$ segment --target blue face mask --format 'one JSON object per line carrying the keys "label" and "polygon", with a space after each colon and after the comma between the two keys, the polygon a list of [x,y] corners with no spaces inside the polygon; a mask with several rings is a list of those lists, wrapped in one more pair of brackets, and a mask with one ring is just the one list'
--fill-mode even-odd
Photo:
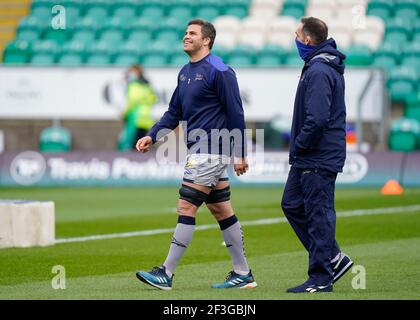
{"label": "blue face mask", "polygon": [[296,38],[295,41],[300,57],[304,60],[311,54],[316,47],[315,46],[307,45],[303,43]]}

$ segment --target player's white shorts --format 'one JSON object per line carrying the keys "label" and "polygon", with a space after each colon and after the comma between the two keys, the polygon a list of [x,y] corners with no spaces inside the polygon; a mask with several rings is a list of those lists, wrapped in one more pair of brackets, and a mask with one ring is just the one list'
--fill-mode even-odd
{"label": "player's white shorts", "polygon": [[218,181],[225,181],[229,180],[227,172],[227,168],[230,162],[230,158],[226,155],[210,154],[193,153],[187,155],[187,161],[185,166],[184,173],[183,181],[214,188]]}

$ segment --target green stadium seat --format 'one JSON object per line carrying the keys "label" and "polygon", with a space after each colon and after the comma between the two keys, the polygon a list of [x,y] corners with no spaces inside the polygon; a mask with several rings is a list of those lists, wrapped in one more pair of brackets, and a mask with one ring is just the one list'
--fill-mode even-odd
{"label": "green stadium seat", "polygon": [[407,56],[403,58],[402,57],[401,65],[406,67],[415,69],[419,75],[420,73],[420,56]]}
{"label": "green stadium seat", "polygon": [[53,4],[48,5],[50,6],[40,7],[36,7],[32,9],[30,15],[34,17],[36,17],[42,20],[50,20],[54,15],[52,12]]}
{"label": "green stadium seat", "polygon": [[286,0],[283,4],[282,8],[283,12],[284,10],[297,9],[304,11],[307,5],[307,1],[303,0]]}
{"label": "green stadium seat", "polygon": [[70,7],[67,5],[62,5],[65,7],[66,21],[69,20],[78,20],[78,19],[83,16],[82,7],[70,6]]}
{"label": "green stadium seat", "polygon": [[166,30],[162,31],[160,31],[157,35],[156,40],[158,41],[162,41],[172,43],[177,41],[181,41],[183,37],[183,34],[176,31]]}
{"label": "green stadium seat", "polygon": [[412,22],[410,21],[403,20],[399,18],[397,18],[387,21],[386,28],[385,41],[395,43],[402,47],[408,41],[410,36],[412,32]]}
{"label": "green stadium seat", "polygon": [[416,42],[414,41],[410,43],[410,44],[403,48],[403,57],[410,57],[408,56],[420,57],[420,42]]}
{"label": "green stadium seat", "polygon": [[282,65],[283,62],[280,57],[276,55],[262,54],[257,57],[256,64],[259,67],[276,67]]}
{"label": "green stadium seat", "polygon": [[245,57],[250,59],[251,63],[254,63],[257,53],[257,51],[254,47],[246,45],[238,45],[232,50],[230,58],[235,57]]}
{"label": "green stadium seat", "polygon": [[228,64],[233,67],[249,67],[253,66],[253,61],[251,57],[239,55],[237,57],[234,53],[233,55],[231,55],[228,61]]}
{"label": "green stadium seat", "polygon": [[29,61],[31,45],[28,41],[21,41],[17,40],[15,41],[9,42],[6,47],[3,54],[3,62],[7,64],[23,64]]}
{"label": "green stadium seat", "polygon": [[223,61],[228,61],[230,57],[232,51],[229,49],[222,46],[219,46],[216,41],[214,48],[212,50],[213,53],[221,58],[222,58]]}
{"label": "green stadium seat", "polygon": [[163,9],[164,9],[167,4],[167,0],[142,0],[140,3],[140,7],[142,10],[146,8],[153,7],[159,7]]}
{"label": "green stadium seat", "polygon": [[32,55],[30,63],[33,65],[45,66],[49,66],[54,64],[55,62],[55,58],[53,54],[45,53],[39,53],[41,54],[36,54]]}
{"label": "green stadium seat", "polygon": [[257,66],[267,67],[270,66],[277,66],[283,64],[286,54],[285,50],[280,46],[274,45],[267,45],[261,49],[257,56],[256,62]]}
{"label": "green stadium seat", "polygon": [[89,65],[100,66],[106,66],[111,64],[111,55],[105,54],[94,54],[87,57],[85,64]]}
{"label": "green stadium seat", "polygon": [[241,19],[246,18],[244,17],[248,16],[248,9],[242,6],[229,6],[231,7],[227,7],[223,12],[224,15],[235,16]]}
{"label": "green stadium seat", "polygon": [[103,54],[104,55],[111,55],[115,53],[119,50],[119,47],[114,44],[114,43],[106,41],[99,41],[94,43],[93,43],[89,46],[87,52],[88,50],[89,55]]}
{"label": "green stadium seat", "polygon": [[174,43],[169,43],[161,41],[155,41],[151,43],[150,43],[148,47],[147,48],[147,53],[149,56],[153,56],[153,55],[157,56],[161,55],[166,57],[167,56],[174,53],[179,52],[174,49]]}
{"label": "green stadium seat", "polygon": [[416,150],[417,143],[420,132],[420,126],[418,122],[414,119],[401,118],[393,122],[391,127],[391,131],[388,140],[390,150],[395,151],[410,152]]}
{"label": "green stadium seat", "polygon": [[82,42],[86,44],[90,44],[91,43],[95,40],[96,36],[96,32],[91,30],[78,30],[80,31],[75,31],[73,35],[72,40],[74,40]]}
{"label": "green stadium seat", "polygon": [[133,40],[127,40],[129,41],[124,41],[120,47],[118,53],[121,54],[129,54],[138,56],[146,54],[148,50],[147,43],[148,42],[143,42],[143,43]]}
{"label": "green stadium seat", "polygon": [[395,57],[389,56],[374,56],[372,64],[372,66],[378,67],[383,69],[388,72],[392,70],[397,64]]}
{"label": "green stadium seat", "polygon": [[420,4],[418,0],[400,0],[395,3],[395,13],[394,11],[395,16],[400,18],[404,20],[415,21],[419,16],[420,8]]}
{"label": "green stadium seat", "polygon": [[116,44],[120,44],[123,41],[124,37],[123,33],[120,30],[116,29],[108,29],[110,30],[105,30],[99,37],[99,41],[109,42],[118,45]]}
{"label": "green stadium seat", "polygon": [[72,37],[71,30],[63,29],[56,29],[56,30],[51,28],[51,29],[46,30],[44,34],[43,35],[43,39],[46,40],[51,40],[61,44],[65,42]]}
{"label": "green stadium seat", "polygon": [[307,6],[308,2],[308,0],[285,0],[283,5],[286,6],[297,6],[305,8]]}
{"label": "green stadium seat", "polygon": [[41,7],[51,7],[52,1],[50,0],[32,0],[31,7],[31,9],[33,9]]}
{"label": "green stadium seat", "polygon": [[123,6],[116,8],[113,12],[113,16],[116,17],[118,17],[124,20],[129,21],[135,18],[137,14],[136,8],[132,6]]}
{"label": "green stadium seat", "polygon": [[388,87],[390,91],[391,97],[393,101],[405,102],[409,95],[415,92],[417,84],[417,71],[411,67],[402,66],[391,70],[388,81]]}
{"label": "green stadium seat", "polygon": [[134,64],[140,63],[140,60],[138,55],[134,54],[123,53],[118,55],[117,56],[114,61],[114,65],[122,66],[127,67]]}
{"label": "green stadium seat", "polygon": [[97,32],[102,28],[102,24],[100,24],[94,19],[90,16],[84,16],[79,23],[78,28],[78,30],[86,30],[91,31],[96,33]]}
{"label": "green stadium seat", "polygon": [[39,39],[40,35],[41,34],[37,31],[31,30],[22,30],[24,31],[19,31],[16,36],[16,40],[26,41],[31,42],[33,42]]}
{"label": "green stadium seat", "polygon": [[385,21],[386,21],[392,16],[393,10],[393,5],[392,1],[384,0],[375,0],[369,2],[368,5],[367,11],[367,15],[371,15],[379,17]]}
{"label": "green stadium seat", "polygon": [[407,98],[406,103],[406,105],[404,111],[404,116],[407,118],[416,119],[420,124],[420,91],[418,92],[413,93]]}
{"label": "green stadium seat", "polygon": [[103,32],[107,30],[116,30],[122,32],[123,38],[125,38],[128,33],[132,31],[132,21],[128,21],[127,19],[123,19],[119,17],[112,17],[112,18],[106,21],[103,26],[102,31]]}
{"label": "green stadium seat", "polygon": [[287,54],[284,48],[278,45],[273,44],[269,44],[265,46],[260,50],[259,55],[264,54],[277,55],[282,59],[284,59],[286,54]]}
{"label": "green stadium seat", "polygon": [[285,7],[287,8],[283,8],[281,15],[284,16],[288,16],[292,17],[296,19],[299,19],[303,17],[305,13],[305,9],[300,7],[289,7],[291,8]]}
{"label": "green stadium seat", "polygon": [[72,40],[67,42],[62,46],[62,53],[71,54],[77,54],[81,56],[84,61],[87,55],[87,51],[88,43],[83,41],[76,40]]}
{"label": "green stadium seat", "polygon": [[177,19],[185,22],[186,25],[188,21],[192,19],[193,15],[193,11],[191,8],[187,7],[181,7],[177,6],[168,10],[168,17]]}
{"label": "green stadium seat", "polygon": [[347,65],[357,65],[361,66],[366,65],[370,65],[372,61],[372,57],[370,49],[367,46],[363,45],[353,45],[348,48],[348,49],[346,53],[347,57],[345,61]]}
{"label": "green stadium seat", "polygon": [[41,19],[37,17],[31,16],[27,16],[20,20],[18,27],[18,32],[24,31],[26,30],[35,31],[39,33],[48,28],[50,19],[44,20]]}
{"label": "green stadium seat", "polygon": [[70,54],[63,54],[58,60],[58,64],[62,66],[81,66],[83,63],[83,59],[81,55],[72,53],[68,53]]}
{"label": "green stadium seat", "polygon": [[299,55],[292,51],[287,56],[285,62],[286,65],[290,67],[303,67],[304,63],[302,59],[299,56]]}
{"label": "green stadium seat", "polygon": [[142,65],[145,67],[166,67],[168,63],[168,61],[167,56],[163,54],[158,55],[152,54],[154,55],[149,55],[145,56],[142,62]]}
{"label": "green stadium seat", "polygon": [[60,126],[53,126],[48,128],[47,128],[42,131],[40,137],[39,148],[41,152],[67,152],[71,150],[71,136],[70,131]]}
{"label": "green stadium seat", "polygon": [[151,34],[155,32],[159,27],[154,20],[148,17],[142,17],[138,19],[133,20],[130,26],[132,31],[143,31],[151,33]]}
{"label": "green stadium seat", "polygon": [[186,28],[187,22],[174,17],[169,17],[165,19],[161,22],[161,23],[157,29],[155,29],[155,33],[166,30],[175,31],[182,35],[184,35]]}
{"label": "green stadium seat", "polygon": [[165,11],[164,7],[160,6],[151,6],[144,8],[141,12],[141,17],[143,17],[149,19],[153,21],[158,21],[164,17]]}
{"label": "green stadium seat", "polygon": [[174,9],[183,8],[188,8],[191,13],[192,16],[195,12],[197,8],[197,1],[195,0],[176,0],[174,1],[169,1],[166,6],[166,15],[169,16],[170,16],[170,12],[174,10]]}
{"label": "green stadium seat", "polygon": [[149,40],[150,41],[152,36],[151,36],[150,32],[141,30],[133,30],[128,36],[128,41],[133,41],[137,42],[139,46],[142,45],[146,44]]}
{"label": "green stadium seat", "polygon": [[39,40],[41,41],[34,42],[32,45],[32,54],[41,53],[47,53],[51,54],[56,55],[60,53],[61,49],[60,45],[56,42],[52,40]]}
{"label": "green stadium seat", "polygon": [[88,9],[87,10],[85,14],[86,17],[89,17],[97,21],[105,21],[108,17],[108,9],[105,7],[92,7]]}
{"label": "green stadium seat", "polygon": [[381,45],[375,53],[374,53],[372,65],[376,67],[379,67],[389,71],[395,67],[400,62],[401,48],[397,44],[390,42],[385,42],[381,44]]}
{"label": "green stadium seat", "polygon": [[177,53],[179,54],[171,55],[170,60],[170,65],[176,67],[181,67],[186,64],[187,64],[189,60],[187,55],[184,53]]}
{"label": "green stadium seat", "polygon": [[209,6],[206,6],[199,8],[196,13],[196,17],[202,19],[209,21],[213,21],[217,16],[221,15],[221,13],[217,7]]}
{"label": "green stadium seat", "polygon": [[101,8],[106,9],[107,12],[107,14],[110,9],[112,2],[113,1],[105,0],[86,0],[82,2],[84,2],[85,10],[86,14],[91,8]]}

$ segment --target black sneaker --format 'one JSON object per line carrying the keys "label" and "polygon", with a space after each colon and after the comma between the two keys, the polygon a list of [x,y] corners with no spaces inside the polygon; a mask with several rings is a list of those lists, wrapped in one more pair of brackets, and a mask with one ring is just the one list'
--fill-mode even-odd
{"label": "black sneaker", "polygon": [[314,284],[312,284],[308,279],[306,282],[298,286],[287,289],[287,291],[285,292],[292,293],[306,293],[325,292],[332,292],[333,288],[332,284],[331,284],[324,286],[318,286]]}
{"label": "black sneaker", "polygon": [[338,260],[333,263],[333,283],[334,283],[340,279],[353,265],[354,264],[350,257],[345,254],[346,253],[340,252],[340,256],[339,256]]}

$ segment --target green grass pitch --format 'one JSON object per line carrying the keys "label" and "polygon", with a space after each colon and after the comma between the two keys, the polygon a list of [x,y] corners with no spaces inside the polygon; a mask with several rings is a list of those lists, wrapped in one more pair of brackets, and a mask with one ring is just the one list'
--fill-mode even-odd
{"label": "green grass pitch", "polygon": [[[301,283],[306,279],[307,255],[288,223],[280,223],[244,226],[246,252],[258,285],[254,290],[217,290],[209,288],[212,283],[222,281],[232,266],[227,250],[222,244],[222,236],[217,227],[195,232],[192,243],[175,271],[173,291],[160,291],[147,286],[136,279],[135,274],[136,270],[147,270],[163,262],[166,256],[171,238],[171,233],[58,244],[48,247],[0,249],[0,299],[227,299],[420,299],[420,209],[380,214],[353,215],[354,210],[377,208],[407,207],[420,204],[420,189],[407,189],[402,196],[381,196],[378,189],[341,189],[336,191],[336,208],[338,212],[351,212],[346,216],[342,215],[337,218],[337,238],[344,252],[348,253],[357,265],[363,266],[366,271],[366,289],[356,289],[351,286],[356,273],[348,272],[334,287],[334,293],[294,295],[284,293],[287,288]],[[175,210],[178,188],[39,188],[11,189],[1,188],[0,199],[19,199],[52,200],[56,206],[56,239],[157,229],[175,228],[177,218]],[[283,218],[280,204],[282,190],[278,188],[234,188],[231,193],[236,214],[242,222],[270,218]],[[54,276],[51,269],[56,265],[64,265],[66,273],[66,290],[53,290],[51,283]],[[201,208],[197,218],[197,226],[216,223],[206,208]]]}

